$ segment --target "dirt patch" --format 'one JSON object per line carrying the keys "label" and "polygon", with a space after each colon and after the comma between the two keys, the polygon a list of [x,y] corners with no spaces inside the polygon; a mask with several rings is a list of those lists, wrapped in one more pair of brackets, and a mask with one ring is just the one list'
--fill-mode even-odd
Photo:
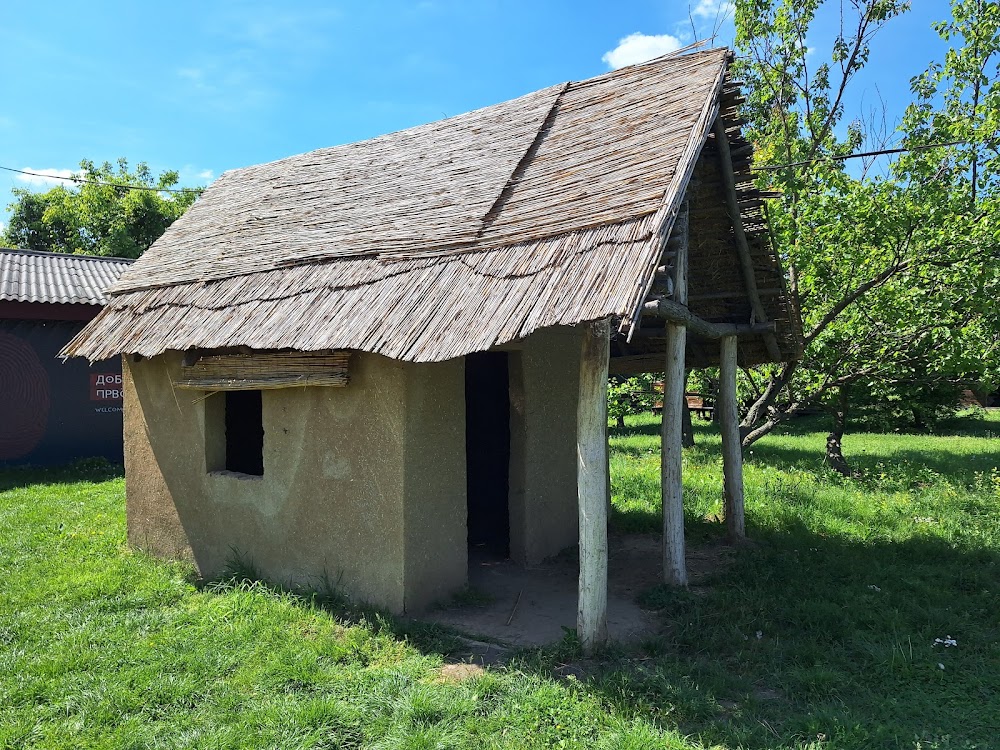
{"label": "dirt patch", "polygon": [[783,697],[781,693],[774,689],[763,687],[754,687],[753,694],[754,698],[759,701],[768,701],[781,700]]}
{"label": "dirt patch", "polygon": [[485,672],[484,668],[478,664],[468,663],[458,663],[456,664],[446,664],[439,669],[435,682],[448,683],[457,683],[480,676]]}
{"label": "dirt patch", "polygon": [[[578,563],[574,549],[567,551],[536,566],[524,567],[508,561],[470,559],[469,587],[479,595],[467,602],[454,602],[427,613],[426,619],[453,627],[461,631],[518,646],[543,645],[558,641],[576,628]],[[659,534],[612,534],[609,539],[608,627],[611,639],[620,642],[635,641],[654,636],[660,632],[660,618],[653,612],[645,610],[637,603],[640,594],[660,584],[662,567]],[[733,547],[720,543],[690,549],[687,558],[692,589],[696,590],[732,561]]]}

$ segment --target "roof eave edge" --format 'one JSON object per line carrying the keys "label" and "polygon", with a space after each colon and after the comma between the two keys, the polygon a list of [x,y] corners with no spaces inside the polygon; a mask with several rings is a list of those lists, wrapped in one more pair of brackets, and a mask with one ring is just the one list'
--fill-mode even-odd
{"label": "roof eave edge", "polygon": [[623,315],[618,329],[620,334],[628,329],[626,341],[630,341],[637,322],[641,315],[642,306],[651,289],[662,243],[668,238],[686,192],[702,149],[706,143],[714,122],[721,109],[720,98],[733,58],[731,51],[723,62],[713,86],[711,96],[707,97],[705,105],[692,132],[680,162],[683,168],[677,172],[666,190],[655,220],[661,241],[656,249],[657,255],[650,259],[645,276],[631,305],[631,312]]}

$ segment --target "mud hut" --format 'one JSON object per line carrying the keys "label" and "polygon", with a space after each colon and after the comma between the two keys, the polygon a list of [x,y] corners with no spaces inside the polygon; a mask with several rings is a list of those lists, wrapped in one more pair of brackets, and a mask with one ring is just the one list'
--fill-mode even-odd
{"label": "mud hut", "polygon": [[[735,379],[735,365],[796,357],[798,324],[766,232],[736,114],[738,86],[727,78],[729,51],[712,50],[667,57],[580,82],[563,84],[463,115],[355,144],[324,149],[223,174],[112,289],[109,306],[66,348],[66,354],[96,359],[123,353],[128,528],[131,543],[160,556],[191,558],[206,577],[220,572],[234,554],[246,556],[268,579],[305,584],[326,576],[350,595],[410,613],[464,586],[470,557],[489,553],[529,564],[580,542],[579,629],[588,647],[604,638],[607,512],[606,384],[608,371],[667,370],[664,430],[665,575],[677,579],[680,490],[680,420],[684,366],[723,363],[723,378]],[[727,478],[735,517],[741,500],[739,450],[728,421]]]}

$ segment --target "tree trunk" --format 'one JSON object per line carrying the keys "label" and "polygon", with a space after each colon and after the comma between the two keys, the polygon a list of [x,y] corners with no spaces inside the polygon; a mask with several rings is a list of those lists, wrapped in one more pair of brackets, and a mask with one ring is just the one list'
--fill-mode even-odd
{"label": "tree trunk", "polygon": [[620,414],[616,418],[616,428],[620,430],[625,428],[626,426],[624,418],[624,415]]}
{"label": "tree trunk", "polygon": [[839,387],[838,401],[833,411],[833,430],[827,437],[825,462],[828,466],[843,476],[852,477],[852,472],[842,452],[842,441],[846,426],[846,422],[848,402],[848,388],[846,384]]}
{"label": "tree trunk", "polygon": [[685,398],[683,406],[682,417],[682,444],[684,448],[689,448],[694,447],[695,443],[691,413],[690,409]]}

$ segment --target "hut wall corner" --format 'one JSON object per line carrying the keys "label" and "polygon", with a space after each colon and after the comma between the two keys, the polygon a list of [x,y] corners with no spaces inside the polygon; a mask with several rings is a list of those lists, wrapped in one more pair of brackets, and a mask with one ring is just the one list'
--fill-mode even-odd
{"label": "hut wall corner", "polygon": [[467,583],[468,557],[466,515],[466,452],[464,382],[465,373],[463,357],[439,363],[406,364],[405,508],[404,607],[407,612],[417,611],[460,590]]}
{"label": "hut wall corner", "polygon": [[579,383],[579,365],[583,327],[550,327],[536,332],[521,342],[519,355],[512,359],[511,382],[512,438],[510,490],[511,512],[511,552],[513,559],[522,564],[534,564],[576,543],[578,538],[577,507],[576,423]]}
{"label": "hut wall corner", "polygon": [[235,561],[251,565],[266,579],[282,585],[320,586],[327,580],[349,596],[401,612],[404,607],[404,472],[406,373],[401,364],[380,356],[359,354],[351,359],[351,385],[345,388],[290,388],[263,392],[264,472],[260,478],[208,470],[208,458],[219,453],[217,441],[226,439],[217,417],[220,395],[175,389],[172,384],[180,377],[181,354],[172,353],[126,366],[126,475],[129,539],[133,545],[162,557],[189,557],[204,577],[216,577]]}

